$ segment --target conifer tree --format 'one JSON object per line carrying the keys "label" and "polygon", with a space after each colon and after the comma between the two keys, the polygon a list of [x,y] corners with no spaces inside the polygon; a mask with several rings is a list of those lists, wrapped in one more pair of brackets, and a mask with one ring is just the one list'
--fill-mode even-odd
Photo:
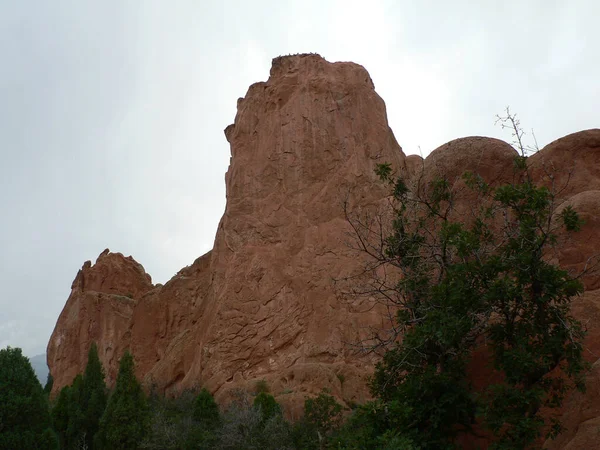
{"label": "conifer tree", "polygon": [[194,411],[193,418],[199,422],[204,427],[210,430],[214,429],[219,425],[220,419],[219,409],[213,397],[207,389],[203,388],[195,399]]}
{"label": "conifer tree", "polygon": [[47,399],[28,359],[22,355],[21,349],[8,347],[0,351],[0,450],[19,450],[58,449],[58,439],[50,427],[50,417]]}
{"label": "conifer tree", "polygon": [[77,446],[78,443],[85,441],[84,416],[82,405],[84,381],[82,375],[78,374],[74,379],[72,384],[69,390],[69,394],[67,407],[68,415],[68,423],[66,431],[66,442],[69,449]]}
{"label": "conifer tree", "polygon": [[100,419],[102,416],[106,407],[107,395],[104,370],[98,356],[96,343],[92,343],[88,353],[88,359],[85,371],[83,377],[83,386],[81,398],[81,408],[83,415],[83,427],[85,434],[85,441],[89,449],[93,449],[93,437],[98,431]]}
{"label": "conifer tree", "polygon": [[47,397],[49,397],[53,387],[53,377],[50,372],[49,372],[47,376],[47,380],[45,385],[44,388],[44,393],[45,393]]}
{"label": "conifer tree", "polygon": [[58,436],[60,444],[60,448],[68,448],[67,435],[67,431],[69,424],[69,416],[70,394],[71,386],[64,386],[61,390],[52,410],[52,425]]}
{"label": "conifer tree", "polygon": [[127,351],[121,359],[115,389],[109,400],[99,425],[99,430],[94,441],[94,448],[98,448],[114,450],[134,450],[140,448],[142,440],[148,432],[150,416],[146,398],[141,386],[134,373],[134,363],[133,356]]}
{"label": "conifer tree", "polygon": [[52,412],[53,426],[58,434],[62,448],[70,448],[83,446],[93,450],[93,437],[97,433],[100,419],[106,406],[107,397],[106,386],[104,380],[104,371],[98,357],[96,344],[93,343],[88,353],[88,360],[84,375],[79,374],[74,379],[72,385],[62,388]]}

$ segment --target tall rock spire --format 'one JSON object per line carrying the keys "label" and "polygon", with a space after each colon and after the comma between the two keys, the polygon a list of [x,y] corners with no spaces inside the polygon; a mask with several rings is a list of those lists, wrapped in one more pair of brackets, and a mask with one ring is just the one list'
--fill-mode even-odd
{"label": "tall rock spire", "polygon": [[[339,299],[331,280],[351,273],[360,263],[357,253],[348,246],[343,208],[344,200],[358,207],[376,204],[388,194],[373,175],[376,164],[387,161],[402,169],[405,158],[388,125],[384,101],[376,93],[370,76],[362,66],[352,63],[330,63],[314,53],[274,58],[269,81],[253,84],[244,98],[239,99],[235,122],[224,130],[231,147],[231,163],[226,176],[227,206],[217,232],[213,250],[180,272],[167,283],[133,297],[129,314],[107,305],[106,295],[91,287],[74,292],[68,300],[49,345],[49,359],[57,389],[71,381],[73,373],[84,368],[84,353],[71,354],[73,345],[83,348],[95,339],[111,374],[119,359],[112,356],[129,348],[137,359],[138,376],[164,390],[203,385],[218,393],[250,385],[259,379],[267,379],[275,390],[293,390],[302,402],[305,392],[328,386],[340,397],[359,402],[365,397],[364,376],[369,373],[372,360],[355,354],[349,344],[357,340],[361,328],[381,320],[375,313],[361,312]],[[120,316],[119,329],[99,329],[95,334],[74,333],[75,325],[67,320],[76,305],[86,304],[86,312],[104,301],[97,314]],[[80,329],[103,320],[91,314],[78,318]],[[69,344],[57,337],[66,333],[73,336]]]}

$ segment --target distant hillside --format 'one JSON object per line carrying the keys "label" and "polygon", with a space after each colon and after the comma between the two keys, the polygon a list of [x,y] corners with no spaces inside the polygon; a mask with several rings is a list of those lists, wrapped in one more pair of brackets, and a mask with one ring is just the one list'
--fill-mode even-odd
{"label": "distant hillside", "polygon": [[29,358],[31,364],[41,384],[45,385],[49,371],[49,369],[47,365],[46,354],[41,354],[33,357]]}

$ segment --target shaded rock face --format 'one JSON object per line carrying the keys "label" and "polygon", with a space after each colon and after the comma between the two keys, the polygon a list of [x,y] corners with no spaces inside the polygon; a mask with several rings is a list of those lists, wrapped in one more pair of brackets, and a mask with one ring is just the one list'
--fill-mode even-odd
{"label": "shaded rock face", "polygon": [[[203,385],[223,401],[234,388],[252,389],[258,380],[266,380],[275,396],[296,416],[306,396],[326,387],[343,402],[363,402],[368,396],[365,379],[372,372],[374,359],[354,352],[351,344],[365,337],[365,328],[385,325],[381,312],[359,301],[342,298],[331,282],[357,272],[363,266],[364,256],[348,246],[348,226],[342,209],[345,201],[354,209],[378,208],[388,192],[372,173],[377,163],[389,162],[408,178],[428,180],[438,173],[457,180],[466,169],[480,174],[491,184],[512,180],[515,149],[498,139],[475,137],[454,140],[433,151],[425,160],[417,156],[405,157],[388,126],[385,107],[364,67],[351,63],[329,63],[317,55],[298,55],[274,59],[269,80],[252,85],[244,98],[239,99],[235,122],[224,130],[233,156],[226,176],[227,206],[217,231],[213,250],[176,274],[167,284],[154,286],[140,264],[117,253],[103,252],[94,265],[87,261],[73,283],[72,290],[48,346],[48,362],[58,390],[84,369],[89,345],[95,340],[110,383],[114,383],[119,357],[129,348],[136,359],[137,373],[146,385],[167,393]],[[555,257],[562,267],[580,271],[593,255],[600,254],[598,234],[600,207],[600,129],[575,133],[554,142],[529,159],[535,181],[564,187],[559,190],[560,201],[574,206],[586,221],[582,231],[567,242]],[[587,293],[573,302],[573,313],[588,325],[588,356],[592,361],[600,355],[600,297],[597,273],[584,278]],[[587,442],[587,430],[593,430],[600,399],[587,408],[573,399],[564,409],[570,428],[559,443],[548,443],[549,448],[583,448],[576,442]],[[459,202],[467,209],[470,199],[467,193]]]}

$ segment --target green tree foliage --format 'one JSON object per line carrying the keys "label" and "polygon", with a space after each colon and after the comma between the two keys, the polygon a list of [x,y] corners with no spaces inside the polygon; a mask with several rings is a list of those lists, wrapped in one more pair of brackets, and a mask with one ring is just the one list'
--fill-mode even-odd
{"label": "green tree foliage", "polygon": [[134,450],[140,448],[142,441],[148,432],[150,423],[149,411],[146,398],[139,382],[135,377],[133,356],[127,351],[120,361],[119,371],[114,392],[109,398],[107,406],[101,419],[95,441],[95,448],[118,450]]}
{"label": "green tree foliage", "polygon": [[63,387],[52,410],[52,421],[54,429],[58,435],[61,444],[61,448],[68,449],[77,448],[81,445],[86,443],[85,416],[82,408],[84,384],[83,375],[79,374],[74,379],[72,385]]}
{"label": "green tree foliage", "polygon": [[28,359],[22,355],[21,349],[8,347],[0,351],[0,450],[58,449],[58,439],[51,429],[49,409],[47,399]]}
{"label": "green tree foliage", "polygon": [[416,450],[420,448],[404,431],[399,431],[402,418],[397,415],[395,409],[396,403],[386,404],[378,399],[363,405],[358,406],[342,426],[329,437],[327,443],[329,448],[342,449],[372,449]]}
{"label": "green tree foliage", "polygon": [[[235,399],[223,415],[221,426],[218,431],[219,435],[219,444],[216,448],[236,450],[252,449],[283,450],[293,448],[291,428],[280,413],[274,413],[281,408],[277,403],[273,404],[269,395],[263,392],[258,395],[265,395],[257,402],[251,402],[248,393],[241,391],[234,393]],[[267,405],[267,410],[274,414],[266,420],[262,409],[263,405]]]}
{"label": "green tree foliage", "polygon": [[[327,448],[328,443],[328,438],[337,431],[342,422],[342,406],[330,395],[328,390],[323,389],[317,397],[306,399],[304,405],[304,417],[293,425],[293,440],[296,448],[311,449]],[[336,448],[342,444],[343,439],[339,439],[333,447]],[[356,440],[354,436],[351,440]]]}
{"label": "green tree foliage", "polygon": [[[533,183],[528,171],[525,150],[520,146],[521,155],[515,158],[514,182],[492,187],[476,174],[464,173],[463,184],[473,200],[468,211],[457,211],[456,192],[457,180],[439,176],[426,184],[421,177],[411,188],[402,178],[394,178],[389,164],[380,165],[376,173],[391,186],[393,218],[389,234],[381,235],[377,245],[366,244],[370,230],[353,224],[363,242],[362,248],[375,258],[377,266],[388,266],[395,277],[375,279],[369,294],[385,300],[398,310],[391,333],[378,340],[387,350],[372,379],[372,393],[382,401],[383,410],[366,417],[368,426],[418,444],[423,449],[455,448],[456,434],[472,432],[477,419],[494,434],[493,449],[523,449],[535,444],[547,424],[541,410],[560,406],[568,389],[582,388],[585,365],[582,356],[583,331],[581,324],[570,315],[570,300],[583,291],[581,281],[549,262],[548,253],[558,243],[558,233],[577,231],[582,222],[571,207],[557,214],[557,199],[551,189]],[[467,368],[474,349],[490,353],[498,381],[477,392],[470,383]],[[561,429],[556,423],[548,434],[551,438]]]}
{"label": "green tree foliage", "polygon": [[259,410],[262,417],[263,422],[265,422],[276,416],[281,416],[282,414],[281,406],[277,402],[273,396],[265,392],[260,392],[255,398],[253,404],[254,408]]}
{"label": "green tree foliage", "polygon": [[52,376],[50,372],[49,372],[47,376],[47,380],[43,390],[47,397],[49,397],[52,390],[54,381]]}
{"label": "green tree foliage", "polygon": [[84,429],[85,421],[84,411],[82,410],[84,383],[83,376],[79,373],[74,379],[69,391],[68,404],[67,408],[68,412],[68,424],[65,436],[65,441],[68,449],[78,447],[78,445],[86,440],[85,427]]}
{"label": "green tree foliage", "polygon": [[162,450],[197,449],[212,449],[217,448],[217,437],[216,430],[220,423],[218,407],[209,392],[205,390],[198,395],[188,391],[184,391],[176,398],[167,398],[155,393],[151,393],[149,403],[151,414],[151,421],[150,430],[140,448]]}
{"label": "green tree foliage", "polygon": [[96,343],[92,343],[88,353],[88,358],[85,371],[83,377],[83,383],[81,395],[81,410],[83,414],[83,428],[85,435],[85,442],[90,450],[93,448],[93,439],[99,428],[99,422],[105,410],[107,401],[107,391],[104,370],[99,359]]}
{"label": "green tree foliage", "polygon": [[84,375],[80,374],[75,377],[71,385],[62,389],[54,406],[52,414],[54,428],[58,434],[62,447],[67,449],[85,447],[93,449],[93,439],[98,430],[100,419],[105,410],[107,398],[106,386],[104,380],[104,372],[98,356],[96,344],[92,344],[88,353],[88,359]]}
{"label": "green tree foliage", "polygon": [[201,424],[207,429],[212,430],[218,426],[220,422],[220,415],[218,406],[213,397],[207,389],[203,388],[197,396],[194,403],[193,418]]}
{"label": "green tree foliage", "polygon": [[69,406],[71,402],[70,397],[71,386],[64,386],[61,390],[52,410],[52,424],[54,429],[58,435],[60,442],[60,446],[63,450],[69,448],[67,433],[69,425]]}
{"label": "green tree foliage", "polygon": [[342,406],[329,394],[327,390],[322,390],[316,398],[309,398],[305,400],[304,412],[306,421],[315,427],[322,437],[334,430],[338,427],[342,418]]}

